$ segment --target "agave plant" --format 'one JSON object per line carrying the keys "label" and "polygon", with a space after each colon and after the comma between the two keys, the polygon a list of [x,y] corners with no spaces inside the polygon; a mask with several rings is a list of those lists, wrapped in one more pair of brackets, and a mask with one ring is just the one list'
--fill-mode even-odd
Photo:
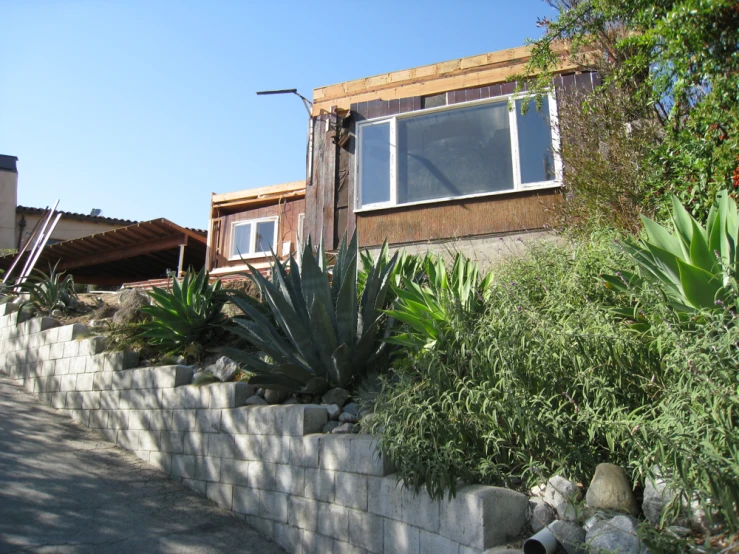
{"label": "agave plant", "polygon": [[[347,387],[377,361],[388,347],[379,340],[387,330],[387,317],[382,313],[389,287],[389,279],[397,261],[397,254],[385,263],[378,261],[367,275],[366,284],[360,297],[357,287],[358,246],[356,232],[347,246],[345,236],[332,267],[327,266],[323,240],[315,253],[309,238],[303,252],[301,267],[291,255],[286,267],[276,261],[272,267],[272,280],[268,279],[250,265],[251,274],[277,323],[273,323],[250,302],[239,298],[233,300],[248,318],[236,318],[231,330],[265,353],[264,359],[254,354],[231,348],[221,349],[225,354],[243,363],[256,374],[249,382],[269,389],[318,394],[333,386]],[[387,245],[383,245],[381,260],[387,257]]]}
{"label": "agave plant", "polygon": [[640,288],[645,281],[657,284],[664,292],[670,305],[679,312],[688,313],[703,309],[716,309],[735,304],[737,298],[732,298],[731,285],[739,267],[739,258],[737,254],[737,237],[739,226],[736,203],[725,190],[717,195],[717,203],[711,208],[705,229],[688,213],[674,195],[672,199],[672,231],[642,215],[648,240],[640,241],[630,240],[622,243],[623,248],[638,263],[639,275],[623,271],[617,276],[604,276],[607,286],[626,292],[632,287]]}
{"label": "agave plant", "polygon": [[151,320],[142,324],[140,336],[149,340],[151,344],[161,346],[166,353],[178,353],[193,345],[202,346],[219,331],[226,318],[222,311],[223,306],[231,298],[232,293],[222,289],[219,279],[211,284],[208,272],[204,268],[197,274],[189,268],[181,283],[175,278],[170,291],[155,287],[147,293],[153,301],[153,305],[143,307],[142,311],[151,316]]}
{"label": "agave plant", "polygon": [[57,272],[58,262],[53,267],[49,266],[49,274],[37,269],[24,281],[18,284],[16,288],[19,293],[29,296],[19,307],[21,311],[28,306],[33,306],[38,312],[47,314],[56,309],[67,310],[77,299],[74,289],[75,286],[73,276],[68,273],[65,277],[63,272]]}
{"label": "agave plant", "polygon": [[480,281],[478,264],[457,253],[451,272],[447,272],[442,256],[426,256],[421,265],[429,284],[421,284],[404,276],[401,280],[403,286],[394,286],[393,289],[398,298],[395,308],[385,312],[390,316],[406,325],[405,331],[387,339],[386,342],[415,349],[435,347],[451,329],[449,309],[453,306],[466,312],[479,312],[490,295],[490,289],[493,276],[490,272]]}

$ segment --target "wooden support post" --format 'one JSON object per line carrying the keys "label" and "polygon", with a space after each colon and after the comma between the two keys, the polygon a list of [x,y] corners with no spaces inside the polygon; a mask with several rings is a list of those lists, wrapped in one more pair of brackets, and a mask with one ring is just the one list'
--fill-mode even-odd
{"label": "wooden support post", "polygon": [[183,275],[183,268],[186,243],[182,243],[184,244],[180,244],[179,248],[178,271],[177,275],[180,279]]}

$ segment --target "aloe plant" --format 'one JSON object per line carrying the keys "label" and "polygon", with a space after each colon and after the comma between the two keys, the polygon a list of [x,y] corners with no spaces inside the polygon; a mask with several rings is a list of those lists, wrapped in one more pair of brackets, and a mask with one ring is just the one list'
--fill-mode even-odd
{"label": "aloe plant", "polygon": [[235,318],[231,330],[265,353],[264,359],[254,354],[231,348],[222,348],[223,352],[256,373],[249,382],[269,389],[318,394],[333,386],[347,387],[379,358],[388,347],[379,340],[387,330],[387,317],[382,313],[389,287],[389,279],[397,261],[397,254],[387,261],[387,245],[383,246],[380,259],[368,274],[363,292],[359,296],[357,286],[358,248],[356,232],[347,246],[345,236],[332,267],[327,266],[323,240],[315,253],[309,238],[303,252],[301,267],[291,255],[286,267],[277,261],[273,263],[271,281],[250,265],[251,274],[271,312],[276,325],[251,303],[237,297],[233,301],[248,317]]}
{"label": "aloe plant", "polygon": [[49,266],[49,274],[37,269],[23,282],[17,285],[17,291],[29,297],[18,307],[21,311],[28,306],[33,306],[38,312],[47,314],[56,309],[67,310],[77,298],[74,289],[74,280],[71,274],[64,276],[64,272],[57,272],[58,262],[53,267]]}
{"label": "aloe plant", "polygon": [[737,254],[737,236],[739,229],[736,203],[725,190],[717,195],[716,204],[711,208],[705,228],[694,219],[673,195],[672,202],[672,231],[642,215],[648,240],[641,241],[629,240],[621,243],[624,249],[638,263],[639,275],[623,271],[618,275],[603,276],[607,285],[617,290],[626,292],[632,287],[640,288],[645,281],[657,284],[664,292],[670,305],[679,312],[688,313],[703,309],[719,309],[735,303],[736,298],[732,298],[731,287],[739,266],[739,258]]}
{"label": "aloe plant", "polygon": [[405,276],[401,278],[402,286],[392,286],[398,298],[394,309],[385,312],[390,316],[406,325],[406,331],[386,339],[386,342],[415,349],[436,347],[452,327],[449,309],[452,304],[466,312],[479,312],[490,295],[493,274],[489,273],[480,280],[478,264],[458,253],[450,273],[448,272],[441,256],[436,257],[427,255],[421,264],[427,280],[427,284],[417,283]]}
{"label": "aloe plant", "polygon": [[209,274],[204,268],[196,274],[189,268],[181,283],[174,278],[171,291],[155,287],[147,293],[155,304],[143,307],[142,311],[151,316],[151,320],[142,324],[140,336],[149,340],[151,344],[159,346],[167,353],[181,353],[186,349],[205,345],[219,331],[226,318],[222,311],[224,305],[234,294],[222,289],[219,279],[211,284]]}

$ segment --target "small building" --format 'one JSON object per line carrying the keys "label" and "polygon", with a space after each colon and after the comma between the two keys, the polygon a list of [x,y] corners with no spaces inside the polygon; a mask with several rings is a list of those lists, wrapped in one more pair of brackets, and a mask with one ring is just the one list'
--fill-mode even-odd
{"label": "small building", "polygon": [[[501,239],[512,242],[523,233],[541,233],[547,229],[552,208],[561,201],[562,163],[558,155],[557,98],[563,88],[576,87],[592,90],[599,82],[596,74],[574,72],[575,66],[564,59],[540,112],[525,92],[513,97],[516,84],[507,80],[521,72],[531,52],[527,46],[340,83],[314,90],[306,197],[305,235],[326,237],[326,248],[336,248],[342,236],[357,230],[360,247],[374,249],[387,239],[391,246],[403,247],[410,251],[448,249],[452,240],[473,247],[500,249]],[[522,104],[528,104],[528,114],[521,115]]]}
{"label": "small building", "polygon": [[247,263],[261,270],[267,271],[273,254],[284,260],[290,255],[298,252],[298,245],[302,243],[302,229],[305,211],[305,180],[229,193],[212,195],[208,237],[208,249],[206,259],[206,266],[213,276],[221,276],[248,271]]}
{"label": "small building", "polygon": [[15,234],[18,173],[17,168],[17,156],[0,155],[0,250],[13,250],[17,248],[17,242]]}

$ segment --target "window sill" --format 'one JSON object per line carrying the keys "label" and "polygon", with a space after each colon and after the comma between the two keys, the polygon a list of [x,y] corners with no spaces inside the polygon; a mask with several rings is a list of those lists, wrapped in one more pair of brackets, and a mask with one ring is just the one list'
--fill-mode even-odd
{"label": "window sill", "polygon": [[271,252],[258,252],[253,254],[231,256],[226,259],[229,261],[239,261],[242,259],[247,260],[259,258],[269,258],[273,257]]}
{"label": "window sill", "polygon": [[400,209],[408,207],[423,206],[433,204],[449,203],[455,201],[501,196],[534,191],[555,189],[561,187],[563,183],[555,181],[527,186],[519,189],[506,190],[461,196],[441,198],[400,204],[371,206],[355,209],[353,213],[362,213],[379,211]]}

